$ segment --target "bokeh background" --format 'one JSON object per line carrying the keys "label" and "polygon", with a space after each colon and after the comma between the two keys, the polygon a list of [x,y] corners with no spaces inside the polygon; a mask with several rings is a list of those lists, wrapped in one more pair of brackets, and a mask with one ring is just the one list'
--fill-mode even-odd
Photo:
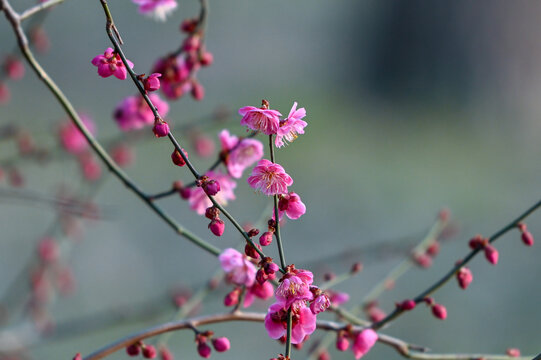
{"label": "bokeh background", "polygon": [[[460,232],[445,244],[431,269],[413,269],[380,299],[382,308],[390,312],[395,301],[413,297],[441,276],[468,251],[467,240],[475,234],[491,235],[539,199],[541,179],[540,145],[541,49],[539,41],[541,3],[529,1],[322,1],[211,1],[206,46],[214,54],[215,63],[197,75],[207,91],[203,102],[195,102],[189,96],[171,104],[169,121],[176,127],[210,115],[217,106],[224,105],[234,113],[225,124],[205,128],[214,139],[224,125],[237,134],[244,134],[235,109],[269,99],[271,107],[287,114],[294,100],[308,111],[306,134],[277,153],[277,159],[295,179],[293,190],[301,195],[309,211],[300,220],[288,222],[282,231],[288,261],[317,271],[345,272],[356,259],[366,264],[362,274],[336,288],[350,293],[353,305],[407,254],[408,247],[427,232],[442,207],[449,208]],[[174,312],[166,295],[175,285],[197,290],[216,269],[218,261],[176,235],[113,177],[104,182],[95,199],[104,217],[84,224],[84,239],[71,248],[69,259],[77,282],[76,292],[70,298],[58,298],[49,308],[56,323],[73,325],[73,336],[45,338],[25,353],[31,359],[70,359],[77,352],[88,353],[120,337],[170,318]],[[500,252],[500,263],[493,267],[480,256],[470,264],[475,280],[467,291],[460,290],[454,280],[434,296],[449,309],[446,321],[436,320],[424,306],[400,318],[384,332],[438,352],[503,353],[509,347],[519,347],[525,355],[540,353],[540,267],[538,245],[528,248],[521,244],[519,232],[514,230],[495,243]],[[100,78],[89,61],[110,45],[104,30],[105,21],[99,1],[70,0],[54,9],[43,23],[52,48],[38,59],[77,107],[91,115],[98,125],[98,139],[107,139],[120,133],[111,116],[115,104],[135,91],[132,82]],[[22,282],[17,291],[25,293],[27,278],[22,275],[38,241],[56,216],[49,206],[0,198],[2,233],[0,244],[0,294],[5,294],[13,282]],[[198,2],[183,0],[165,24],[140,16],[131,1],[111,2],[113,16],[125,42],[125,51],[138,72],[148,72],[156,58],[177,48],[183,39],[177,28],[182,19],[198,15]],[[0,108],[0,125],[17,124],[30,129],[37,143],[55,146],[57,126],[66,117],[52,96],[28,69],[23,81],[9,83],[13,101]],[[166,190],[175,179],[190,180],[188,172],[170,165],[170,142],[151,139],[137,144],[137,163],[127,171],[148,193]],[[226,354],[213,354],[213,358],[268,359],[283,351],[283,346],[269,339],[261,324],[213,325],[215,333],[231,337],[232,349]],[[67,156],[61,161],[21,164],[27,189],[53,196],[61,183],[77,192],[82,181],[77,163]],[[185,202],[176,197],[160,201],[182,224],[223,249],[241,241],[230,225],[222,238],[212,237],[206,228],[207,220],[192,213]],[[228,208],[241,222],[256,222],[269,200],[252,192],[243,179],[238,182],[237,198]],[[179,359],[198,359],[191,332],[179,332],[168,343]],[[14,50],[15,40],[6,19],[0,18],[0,57]],[[138,313],[86,332],[83,319],[115,318],[121,310],[136,308]],[[4,337],[31,326],[17,311],[2,327]],[[225,286],[204,302],[204,313],[221,312]],[[380,344],[367,357],[374,359],[399,359],[397,352]],[[541,238],[541,215],[535,213],[527,222],[532,233]],[[13,144],[1,144],[1,158],[9,158],[16,152]],[[213,160],[191,157],[201,170]],[[351,359],[353,354],[331,351],[334,359]],[[33,4],[29,1],[12,1],[18,11]],[[373,250],[380,243],[390,244],[387,253]],[[296,359],[307,358],[306,349],[293,353]],[[123,352],[110,356],[111,360],[128,358]],[[188,135],[179,133],[180,140],[189,143]],[[265,303],[255,307],[265,312]]]}

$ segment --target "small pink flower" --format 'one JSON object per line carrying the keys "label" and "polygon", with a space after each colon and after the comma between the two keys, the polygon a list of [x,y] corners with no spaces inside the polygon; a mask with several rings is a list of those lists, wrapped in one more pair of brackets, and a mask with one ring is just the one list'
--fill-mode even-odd
{"label": "small pink flower", "polygon": [[163,75],[159,73],[153,73],[143,80],[144,87],[146,91],[150,92],[158,90],[160,87],[160,82],[159,78]]}
{"label": "small pink flower", "polygon": [[[291,341],[294,345],[300,343],[304,340],[305,336],[310,334],[316,329],[316,316],[308,309],[303,301],[299,301],[291,305],[292,317],[292,326]],[[271,305],[265,318],[265,327],[270,337],[274,339],[278,339],[286,334],[287,330],[288,308],[284,307],[282,303],[276,303]]]}
{"label": "small pink flower", "polygon": [[256,131],[260,131],[267,135],[276,134],[278,130],[280,121],[279,118],[282,115],[278,111],[265,108],[258,108],[251,106],[247,106],[239,109],[239,114],[243,116],[240,123],[242,125],[246,125],[251,129]]}
{"label": "small pink flower", "polygon": [[297,109],[297,101],[293,105],[287,118],[279,123],[279,127],[277,131],[277,135],[275,140],[275,144],[277,147],[281,147],[285,145],[284,139],[289,142],[293,142],[297,138],[299,134],[304,134],[304,129],[307,125],[307,123],[301,119],[306,116],[306,110],[303,108]]}
{"label": "small pink flower", "polygon": [[374,346],[378,339],[378,336],[376,332],[370,328],[368,328],[361,331],[356,337],[352,349],[355,359],[359,359],[369,352],[372,347]]}
{"label": "small pink flower", "polygon": [[[86,139],[79,129],[71,121],[67,121],[61,124],[59,131],[60,142],[63,148],[68,152],[74,154],[78,154],[87,149],[89,145]],[[83,123],[87,128],[91,134],[95,135],[95,125],[91,118],[85,114],[81,114],[80,117]]]}
{"label": "small pink flower", "polygon": [[160,59],[155,63],[153,70],[154,73],[161,73],[162,75],[160,83],[162,92],[170,99],[177,99],[183,96],[187,92],[191,90],[190,74],[190,70],[185,60],[182,56],[173,56]]}
{"label": "small pink flower", "polygon": [[240,139],[234,135],[230,135],[229,131],[224,129],[219,135],[220,141],[222,146],[222,150],[225,155],[225,162],[229,174],[235,178],[241,178],[244,170],[262,158],[263,154],[263,145],[260,141],[253,139]]}
{"label": "small pink flower", "polygon": [[293,180],[285,171],[281,165],[273,163],[263,158],[252,171],[251,175],[247,180],[251,187],[258,191],[260,191],[264,194],[270,196],[270,195],[285,194],[287,193],[287,187],[293,184]]}
{"label": "small pink flower", "polygon": [[[210,171],[205,175],[220,183],[220,191],[213,198],[221,205],[227,205],[228,201],[236,199],[233,191],[236,187],[236,183],[229,175],[218,172]],[[190,208],[195,211],[200,215],[204,214],[207,208],[213,205],[201,187],[192,188],[189,199]]]}
{"label": "small pink flower", "polygon": [[327,291],[328,295],[329,294],[332,305],[337,306],[341,305],[349,301],[350,297],[349,294],[345,293],[346,292]]}
{"label": "small pink flower", "polygon": [[278,204],[279,210],[279,216],[281,221],[284,212],[287,216],[287,217],[293,220],[300,218],[306,211],[306,207],[297,194],[291,191],[290,193],[280,196],[279,205]]}
{"label": "small pink flower", "polygon": [[313,300],[313,295],[310,290],[310,286],[313,281],[313,274],[309,271],[301,269],[296,269],[292,265],[288,272],[284,274],[277,289],[275,295],[278,302],[282,304],[287,308],[294,302],[300,300]]}
{"label": "small pink flower", "polygon": [[251,306],[256,297],[257,298],[264,300],[271,298],[274,294],[274,289],[273,285],[269,282],[265,282],[261,284],[256,281],[252,286],[247,289],[245,296],[243,305],[245,308]]}
{"label": "small pink flower", "polygon": [[178,6],[176,0],[132,0],[135,4],[139,5],[139,13],[150,16],[156,19],[161,21],[165,21],[167,16]]}
{"label": "small pink flower", "polygon": [[253,285],[255,281],[256,268],[248,259],[247,257],[231,247],[223,251],[219,256],[219,258],[222,268],[227,273],[227,279],[231,282],[238,285],[244,285],[248,287]]}
{"label": "small pink flower", "polygon": [[329,297],[324,293],[317,296],[310,305],[311,312],[317,315],[318,313],[323,312],[328,308],[331,304]]}
{"label": "small pink flower", "polygon": [[459,285],[462,289],[466,289],[472,281],[473,280],[473,276],[470,269],[466,267],[461,267],[458,271],[456,275]]}
{"label": "small pink flower", "polygon": [[[98,67],[98,73],[101,77],[105,78],[113,75],[119,79],[123,80],[127,78],[127,71],[118,53],[115,53],[113,49],[109,47],[106,50],[103,55],[99,55],[92,59],[92,64]],[[131,69],[134,66],[132,62],[128,60],[128,64]]]}
{"label": "small pink flower", "polygon": [[[136,95],[138,96],[130,96],[124,99],[115,109],[114,114],[114,118],[122,131],[127,131],[135,129],[139,129],[145,126],[155,125],[155,117],[142,96]],[[150,94],[149,97],[161,116],[165,118],[169,110],[169,105],[156,94]]]}

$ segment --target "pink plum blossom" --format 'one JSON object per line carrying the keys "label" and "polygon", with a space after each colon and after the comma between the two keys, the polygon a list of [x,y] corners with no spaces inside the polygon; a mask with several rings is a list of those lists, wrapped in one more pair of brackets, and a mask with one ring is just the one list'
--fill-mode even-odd
{"label": "pink plum blossom", "polygon": [[253,139],[240,139],[234,135],[230,135],[228,130],[225,129],[220,132],[219,136],[224,156],[224,160],[229,174],[235,178],[241,178],[244,170],[263,157],[263,145],[260,141]]}
{"label": "pink plum blossom", "polygon": [[223,251],[219,256],[219,260],[223,269],[226,273],[229,281],[237,285],[244,285],[248,287],[252,286],[255,281],[256,268],[248,259],[247,257],[231,247]]}
{"label": "pink plum blossom", "polygon": [[[236,187],[236,183],[229,175],[218,172],[209,171],[206,175],[220,184],[220,191],[213,198],[221,205],[227,205],[227,201],[236,199],[233,191]],[[195,211],[200,215],[204,214],[206,209],[213,205],[201,187],[192,188],[189,199],[190,208]]]}
{"label": "pink plum blossom", "polygon": [[132,0],[135,4],[139,5],[139,13],[153,17],[158,20],[165,21],[166,17],[178,6],[176,0]]}
{"label": "pink plum blossom", "polygon": [[326,294],[322,293],[316,297],[310,305],[310,310],[311,308],[312,313],[317,314],[326,310],[331,304],[329,297]]}
{"label": "pink plum blossom", "polygon": [[275,144],[277,147],[281,147],[285,145],[284,139],[289,142],[293,142],[297,138],[299,134],[304,134],[304,129],[307,125],[307,123],[301,119],[306,116],[306,110],[303,108],[297,109],[297,102],[295,102],[287,118],[279,123],[279,127],[277,131],[277,135],[275,140]]}
{"label": "pink plum blossom", "polygon": [[288,216],[287,217],[293,220],[300,218],[306,211],[306,207],[297,194],[291,191],[290,193],[280,196],[279,205],[278,204],[279,210],[279,217],[281,221],[284,213]]}
{"label": "pink plum blossom", "polygon": [[276,134],[278,130],[280,121],[279,118],[282,115],[278,111],[269,109],[265,106],[262,108],[258,108],[251,106],[247,106],[239,109],[239,114],[243,116],[240,123],[241,125],[245,125],[249,128],[256,131],[260,131],[267,135]]}
{"label": "pink plum blossom", "polygon": [[[119,79],[122,80],[126,79],[127,75],[127,71],[118,53],[115,53],[113,49],[109,47],[106,50],[103,55],[99,55],[93,58],[92,64],[98,67],[98,73],[100,76],[105,78],[113,75]],[[134,66],[132,62],[128,60],[128,64],[131,69]]]}
{"label": "pink plum blossom", "polygon": [[[59,132],[60,143],[65,150],[70,153],[74,154],[78,154],[88,148],[88,143],[86,139],[79,129],[70,121],[66,121],[60,125]],[[95,135],[96,131],[94,122],[89,116],[84,114],[80,114],[80,118],[91,134]]]}
{"label": "pink plum blossom", "polygon": [[191,91],[190,72],[191,71],[185,59],[181,56],[170,56],[172,57],[161,58],[154,64],[153,73],[158,73],[162,74],[160,81],[161,89],[165,96],[171,99],[177,99],[183,96],[187,92]]}
{"label": "pink plum blossom", "polygon": [[294,302],[300,300],[313,300],[313,295],[310,290],[310,286],[313,281],[313,274],[309,271],[301,269],[295,269],[293,265],[291,265],[287,273],[281,279],[275,295],[278,302],[282,304],[287,308]]}
{"label": "pink plum blossom", "polygon": [[273,285],[269,282],[265,281],[262,285],[256,281],[252,286],[247,289],[244,300],[244,307],[249,307],[257,297],[264,300],[271,298],[274,294],[274,289]]}
{"label": "pink plum blossom", "polygon": [[361,331],[356,337],[352,349],[355,359],[359,359],[369,352],[372,347],[374,346],[378,339],[377,333],[371,328],[368,328]]}
{"label": "pink plum blossom", "polygon": [[273,163],[263,158],[252,171],[251,175],[247,180],[251,187],[258,191],[260,191],[264,194],[270,196],[270,195],[285,194],[287,193],[287,187],[293,184],[293,180],[285,171],[281,165]]}
{"label": "pink plum blossom", "polygon": [[328,290],[327,291],[327,292],[330,298],[330,300],[333,306],[338,306],[343,304],[349,301],[350,297],[348,293],[343,292],[339,292]]}
{"label": "pink plum blossom", "polygon": [[[316,328],[316,315],[313,314],[303,301],[298,301],[291,305],[292,317],[292,323],[291,342],[294,344],[298,344],[302,342],[306,335],[310,335]],[[266,330],[271,338],[278,339],[286,334],[287,328],[288,308],[284,307],[282,303],[274,303],[269,309],[264,321]]]}
{"label": "pink plum blossom", "polygon": [[[135,129],[139,129],[145,126],[149,126],[154,125],[155,121],[154,115],[142,96],[136,95],[134,96],[130,96],[126,98],[115,108],[114,117],[121,130],[126,131]],[[156,107],[160,116],[165,117],[168,113],[169,109],[169,105],[156,94],[150,94],[149,97],[152,102]]]}

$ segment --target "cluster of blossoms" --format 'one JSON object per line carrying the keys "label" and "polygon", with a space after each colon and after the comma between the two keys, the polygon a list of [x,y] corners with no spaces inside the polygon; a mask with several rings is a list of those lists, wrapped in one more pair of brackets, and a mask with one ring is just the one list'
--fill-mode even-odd
{"label": "cluster of blossoms", "polygon": [[[141,127],[154,125],[156,121],[154,114],[145,101],[144,98],[138,95],[134,95],[126,98],[117,105],[114,111],[113,116],[121,130],[126,131],[143,128]],[[164,117],[169,113],[169,105],[156,94],[150,94],[149,97],[159,113]]]}
{"label": "cluster of blossoms", "polygon": [[181,47],[177,52],[159,59],[154,65],[153,72],[161,74],[161,89],[165,96],[171,99],[179,99],[185,94],[189,92],[195,100],[202,100],[204,97],[204,89],[195,76],[201,67],[211,66],[213,60],[213,55],[209,52],[205,50],[202,40],[203,35],[199,25],[199,20],[195,19],[186,19],[181,25],[181,31],[188,34]]}
{"label": "cluster of blossoms", "polygon": [[330,298],[318,288],[312,284],[313,280],[313,276],[311,272],[303,269],[296,269],[294,265],[287,266],[286,272],[280,280],[280,284],[276,290],[275,295],[276,303],[271,305],[265,318],[265,327],[270,337],[274,339],[278,339],[285,335],[287,330],[288,314],[291,310],[292,321],[291,342],[294,344],[298,344],[304,341],[305,336],[309,335],[316,329],[316,315],[321,312],[325,311],[330,305]]}
{"label": "cluster of blossoms", "polygon": [[[255,259],[232,248],[227,248],[220,254],[219,258],[222,268],[226,274],[226,281],[236,286],[224,299],[225,306],[235,306],[239,303],[243,285],[246,289],[243,306],[248,307],[252,304],[256,297],[264,300],[273,296],[274,288],[270,282],[260,282],[258,278],[258,272],[254,264]],[[277,271],[277,266],[272,263],[274,266],[270,265],[266,266]]]}

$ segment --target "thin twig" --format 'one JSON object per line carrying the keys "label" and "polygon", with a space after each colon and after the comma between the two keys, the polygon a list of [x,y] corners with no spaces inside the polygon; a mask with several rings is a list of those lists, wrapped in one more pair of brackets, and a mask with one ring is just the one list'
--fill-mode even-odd
{"label": "thin twig", "polygon": [[[476,256],[481,250],[480,248],[476,248],[469,253],[464,259],[456,264],[452,269],[436,282],[418,295],[413,300],[417,303],[422,301],[429,295],[436,291],[454,276],[459,270]],[[541,207],[541,200],[540,200],[510,223],[498,231],[489,238],[489,244],[495,241],[507,232],[517,227],[517,226],[521,221]],[[394,311],[389,314],[382,320],[372,325],[372,328],[377,330],[390,322],[402,314],[404,310],[397,306]]]}
{"label": "thin twig", "polygon": [[65,1],[66,0],[49,0],[45,2],[43,2],[28,9],[21,13],[20,18],[21,22],[22,21],[41,11],[45,10],[51,7],[61,3]]}

